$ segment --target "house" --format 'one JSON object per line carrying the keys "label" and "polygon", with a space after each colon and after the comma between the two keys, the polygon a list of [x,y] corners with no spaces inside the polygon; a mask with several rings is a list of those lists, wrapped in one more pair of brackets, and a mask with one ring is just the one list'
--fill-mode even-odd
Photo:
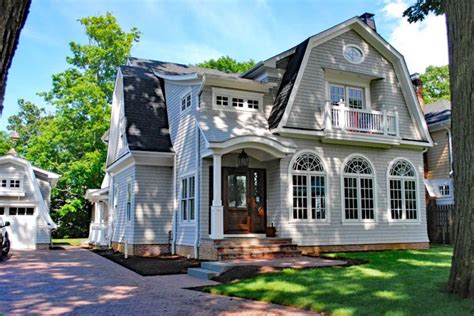
{"label": "house", "polygon": [[[423,151],[433,146],[424,117],[416,97],[403,56],[376,32],[373,14],[364,14],[336,25],[279,54],[260,62],[244,74],[234,74],[173,63],[131,57],[118,71],[113,98],[110,131],[103,137],[108,143],[106,179],[91,201],[101,201],[105,219],[102,228],[110,245],[115,249],[133,255],[154,255],[171,252],[204,259],[221,259],[242,257],[291,255],[300,252],[428,248],[423,178]],[[274,227],[277,238],[265,238],[268,227]]]}
{"label": "house", "polygon": [[55,186],[59,178],[58,174],[51,172],[32,166],[30,162],[17,156],[13,149],[8,154],[0,157],[0,217],[5,222],[9,221],[12,225],[6,228],[11,242],[12,249],[46,249],[50,246],[51,240],[51,230],[55,229],[56,225],[51,218],[49,213],[51,189]]}
{"label": "house", "polygon": [[454,204],[453,193],[453,172],[451,122],[451,103],[447,100],[442,100],[426,105],[423,108],[428,128],[435,145],[427,151],[425,155],[426,169],[426,177],[425,183],[429,196],[435,199],[437,205],[450,205]]}

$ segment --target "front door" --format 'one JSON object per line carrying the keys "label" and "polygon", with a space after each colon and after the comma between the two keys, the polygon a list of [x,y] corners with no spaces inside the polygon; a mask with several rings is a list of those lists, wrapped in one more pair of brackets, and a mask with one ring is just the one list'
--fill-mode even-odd
{"label": "front door", "polygon": [[259,169],[223,168],[223,176],[222,183],[223,187],[224,221],[224,233],[229,234],[264,233],[265,229],[266,212],[265,181],[265,170]]}

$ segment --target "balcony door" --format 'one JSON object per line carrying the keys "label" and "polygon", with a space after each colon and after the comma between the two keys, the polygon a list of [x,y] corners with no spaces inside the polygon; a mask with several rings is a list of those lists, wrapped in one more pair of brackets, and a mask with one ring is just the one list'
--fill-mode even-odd
{"label": "balcony door", "polygon": [[266,224],[266,193],[265,170],[261,169],[223,168],[223,176],[222,183],[224,211],[224,234],[235,234],[264,233]]}

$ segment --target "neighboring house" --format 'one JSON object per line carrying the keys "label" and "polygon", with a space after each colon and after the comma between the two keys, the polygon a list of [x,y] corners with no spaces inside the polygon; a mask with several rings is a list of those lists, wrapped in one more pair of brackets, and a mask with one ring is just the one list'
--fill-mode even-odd
{"label": "neighboring house", "polygon": [[435,198],[437,205],[449,205],[454,204],[453,193],[453,181],[452,148],[451,125],[451,105],[449,101],[445,100],[441,100],[431,104],[425,105],[423,109],[430,133],[435,145],[427,151],[425,160],[426,164],[425,184],[430,197]]}
{"label": "neighboring house", "polygon": [[59,175],[33,166],[26,160],[17,156],[12,150],[11,153],[0,157],[0,217],[4,222],[8,221],[12,224],[7,229],[11,243],[12,249],[41,249],[48,248],[51,242],[51,230],[56,228],[56,224],[52,220],[49,213],[51,188],[56,185]]}
{"label": "neighboring house", "polygon": [[275,245],[259,248],[260,254],[290,255],[279,246],[291,244],[306,252],[417,248],[428,248],[423,178],[423,151],[433,145],[402,55],[376,32],[372,14],[350,19],[307,39],[298,45],[257,64],[244,74],[233,74],[172,63],[132,58],[118,72],[112,105],[111,126],[108,135],[107,178],[100,190],[94,193],[107,209],[111,223],[110,243],[114,249],[137,255],[149,255],[170,252],[206,259],[222,259],[224,255],[237,257],[265,240],[266,227],[275,226],[278,239],[273,239]]}

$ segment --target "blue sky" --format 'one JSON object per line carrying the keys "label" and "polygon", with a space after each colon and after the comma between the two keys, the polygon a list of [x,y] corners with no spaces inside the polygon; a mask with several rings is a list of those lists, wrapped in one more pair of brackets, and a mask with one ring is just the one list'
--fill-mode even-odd
{"label": "blue sky", "polygon": [[234,1],[228,0],[203,1],[113,0],[106,1],[98,0],[33,0],[8,77],[4,111],[0,121],[0,130],[5,130],[8,117],[18,111],[17,100],[22,98],[44,106],[44,102],[35,93],[49,90],[51,86],[51,75],[63,71],[67,66],[65,58],[69,53],[68,43],[72,41],[85,42],[83,30],[77,20],[82,17],[112,12],[124,30],[128,30],[135,25],[142,33],[141,39],[132,50],[132,56],[190,64],[224,55],[228,55],[239,60],[264,60],[297,44],[306,38],[347,19],[368,11],[374,13],[378,32],[405,56],[410,72],[421,72],[430,64],[443,65],[448,63],[445,25],[444,18],[431,16],[422,23],[411,25],[401,18],[401,13],[413,0],[334,0],[330,1],[282,0],[253,0]]}

